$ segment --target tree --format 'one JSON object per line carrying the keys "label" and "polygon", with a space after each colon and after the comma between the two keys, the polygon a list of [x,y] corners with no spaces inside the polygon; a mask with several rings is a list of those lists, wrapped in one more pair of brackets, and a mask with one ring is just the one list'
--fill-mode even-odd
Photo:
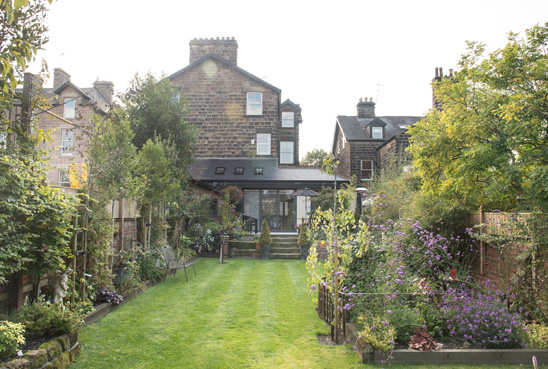
{"label": "tree", "polygon": [[165,78],[158,80],[150,73],[142,77],[137,74],[131,83],[131,87],[124,96],[124,105],[135,134],[133,142],[139,150],[145,145],[150,138],[157,137],[164,142],[162,146],[171,148],[170,156],[172,171],[180,183],[184,183],[188,175],[187,168],[191,161],[195,146],[195,128],[185,121],[185,115],[188,111],[185,101],[180,96],[180,91],[172,86],[170,79]]}
{"label": "tree", "polygon": [[[45,0],[0,0],[0,42],[0,101],[13,98],[15,94],[15,89],[23,81],[23,73],[26,69],[28,65],[35,57],[37,53],[48,41],[46,34],[47,28],[44,23],[46,16]],[[54,0],[47,0],[50,4]]]}
{"label": "tree", "polygon": [[314,149],[311,151],[307,152],[303,159],[300,161],[301,165],[308,166],[312,166],[321,167],[323,164],[323,160],[327,157],[328,153],[322,149]]}
{"label": "tree", "polygon": [[482,205],[493,208],[505,209],[533,207],[548,209],[548,133],[548,60],[546,55],[548,43],[548,23],[543,26],[538,25],[526,31],[524,39],[513,33],[508,34],[508,45],[484,57],[485,47],[480,43],[470,42],[467,51],[459,61],[459,69],[452,78],[447,78],[434,85],[435,98],[440,105],[440,110],[432,110],[410,130],[411,140],[410,150],[415,168],[422,178],[422,191],[475,207]]}

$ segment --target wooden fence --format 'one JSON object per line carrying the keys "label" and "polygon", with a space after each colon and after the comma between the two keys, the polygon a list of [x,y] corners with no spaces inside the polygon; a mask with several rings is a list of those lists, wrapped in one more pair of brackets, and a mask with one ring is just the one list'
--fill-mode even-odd
{"label": "wooden fence", "polygon": [[[320,318],[330,325],[331,329],[331,339],[335,342],[337,337],[339,338],[337,343],[340,344],[344,343],[346,328],[346,324],[349,319],[349,311],[344,307],[349,304],[351,297],[345,293],[339,293],[339,300],[336,304],[334,294],[325,284],[321,283],[318,289],[318,306],[317,311]],[[339,314],[338,325],[335,322],[335,314]]]}

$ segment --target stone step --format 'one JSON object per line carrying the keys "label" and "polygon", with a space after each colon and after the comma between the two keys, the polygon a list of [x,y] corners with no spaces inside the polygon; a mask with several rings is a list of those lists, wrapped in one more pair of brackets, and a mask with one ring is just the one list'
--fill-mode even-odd
{"label": "stone step", "polygon": [[272,253],[271,251],[270,258],[271,259],[293,259],[300,260],[300,252],[298,253]]}

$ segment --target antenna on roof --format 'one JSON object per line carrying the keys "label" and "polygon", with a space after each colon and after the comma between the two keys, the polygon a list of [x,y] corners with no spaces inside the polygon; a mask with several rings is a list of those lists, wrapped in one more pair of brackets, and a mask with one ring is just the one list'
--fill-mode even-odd
{"label": "antenna on roof", "polygon": [[378,98],[380,90],[380,88],[384,85],[378,84],[377,85],[377,93],[376,97],[375,102],[378,103]]}

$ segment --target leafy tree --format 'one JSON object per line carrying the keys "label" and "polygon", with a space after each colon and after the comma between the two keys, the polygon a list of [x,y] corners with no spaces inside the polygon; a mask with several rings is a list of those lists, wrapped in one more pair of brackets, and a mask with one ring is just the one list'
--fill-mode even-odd
{"label": "leafy tree", "polygon": [[23,159],[8,155],[3,155],[0,149],[0,284],[6,283],[9,276],[17,273],[30,274],[35,282],[48,273],[57,271],[65,266],[64,261],[70,254],[70,241],[72,237],[72,226],[70,216],[75,210],[76,199],[60,191],[53,189],[46,184],[46,177],[43,168],[44,162],[34,160],[30,158]]}
{"label": "leafy tree", "polygon": [[195,128],[185,121],[185,115],[187,111],[186,103],[180,96],[180,91],[174,87],[167,78],[158,80],[150,73],[142,77],[137,74],[131,83],[131,87],[124,96],[124,104],[133,130],[135,134],[133,142],[139,150],[145,145],[150,138],[157,137],[163,142],[164,150],[169,151],[168,155],[171,160],[172,172],[181,184],[186,180],[188,163],[190,163],[195,146]]}
{"label": "leafy tree", "polygon": [[322,149],[314,149],[311,151],[307,152],[303,159],[300,161],[301,165],[308,166],[314,166],[321,167],[323,164],[324,159],[328,156],[328,153]]}
{"label": "leafy tree", "polygon": [[548,128],[548,106],[546,98],[548,94],[548,59],[546,54],[548,43],[548,23],[528,29],[524,38],[514,33],[509,33],[507,45],[484,57],[485,47],[480,43],[470,42],[467,51],[459,61],[459,69],[452,78],[447,78],[434,85],[435,97],[440,105],[440,110],[432,110],[411,129],[411,150],[415,167],[422,179],[422,191],[476,208],[480,204],[501,209],[533,207],[548,209]]}
{"label": "leafy tree", "polygon": [[[24,72],[31,61],[33,61],[37,53],[48,41],[46,34],[47,28],[44,23],[46,16],[45,0],[0,0],[0,42],[0,101],[13,98],[16,88],[22,81]],[[47,0],[50,3],[54,0]]]}

